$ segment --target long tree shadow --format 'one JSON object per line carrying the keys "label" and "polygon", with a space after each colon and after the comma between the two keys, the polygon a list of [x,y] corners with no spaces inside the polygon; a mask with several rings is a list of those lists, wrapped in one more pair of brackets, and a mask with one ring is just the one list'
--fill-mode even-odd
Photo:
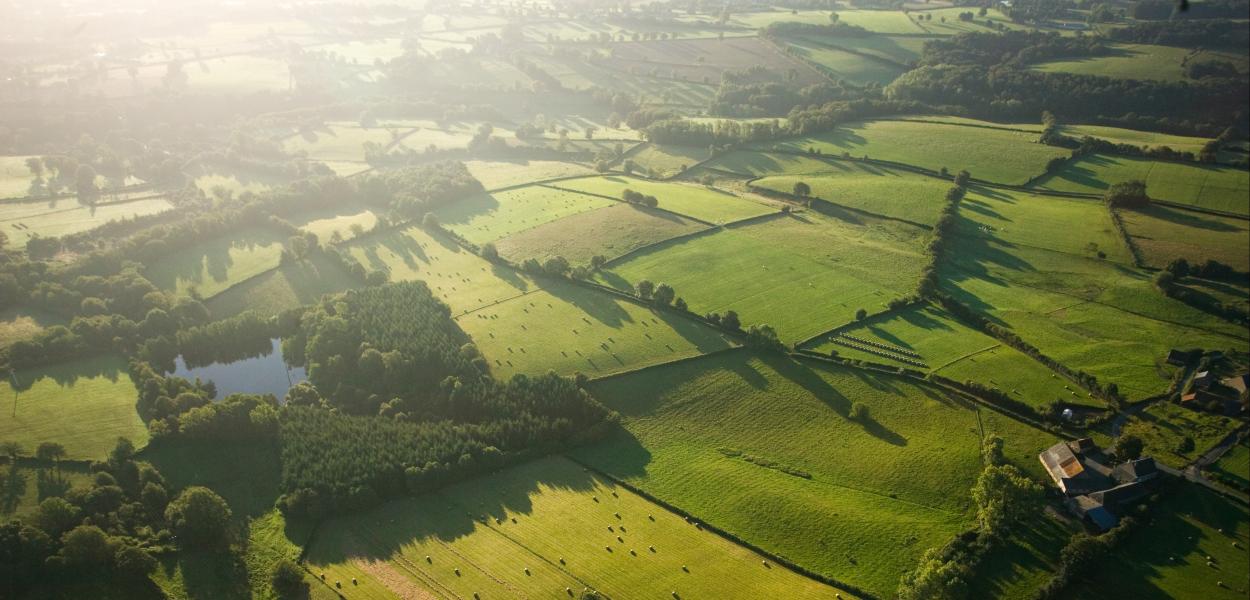
{"label": "long tree shadow", "polygon": [[1144,208],[1136,209],[1136,211],[1148,216],[1167,221],[1179,226],[1219,232],[1246,232],[1246,227],[1239,227],[1228,222],[1205,216],[1200,213],[1185,211],[1166,206],[1155,204]]}

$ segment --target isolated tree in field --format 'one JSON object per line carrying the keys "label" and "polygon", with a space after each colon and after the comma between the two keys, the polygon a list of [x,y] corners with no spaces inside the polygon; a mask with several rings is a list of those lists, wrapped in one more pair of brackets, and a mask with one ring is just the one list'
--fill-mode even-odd
{"label": "isolated tree in field", "polygon": [[834,24],[838,23],[840,18],[837,12],[831,12],[829,15],[829,19],[832,24]]}
{"label": "isolated tree in field", "polygon": [[856,321],[863,321],[867,316],[868,314],[865,308],[861,308],[856,311],[855,316]]}
{"label": "isolated tree in field", "polygon": [[732,330],[739,330],[741,327],[741,323],[738,314],[732,310],[728,310],[721,319],[721,324],[726,327]]}
{"label": "isolated tree in field", "polygon": [[93,201],[98,195],[99,191],[96,185],[95,180],[97,176],[95,169],[88,165],[84,164],[79,166],[75,176],[76,186],[76,190],[80,201],[87,202]]}
{"label": "isolated tree in field", "polygon": [[1142,439],[1134,433],[1122,433],[1116,440],[1113,447],[1113,452],[1117,458],[1122,461],[1136,460],[1140,458],[1144,445]]}
{"label": "isolated tree in field", "polygon": [[1109,207],[1118,208],[1133,208],[1145,206],[1150,202],[1147,192],[1146,184],[1138,179],[1114,184],[1104,193],[1104,201]]}
{"label": "isolated tree in field", "polygon": [[802,181],[798,181],[793,186],[793,191],[794,195],[805,198],[811,194],[811,189],[809,185]]}
{"label": "isolated tree in field", "polygon": [[487,242],[481,246],[479,254],[484,258],[492,261],[497,260],[499,256],[497,248],[493,242]]}
{"label": "isolated tree in field", "polygon": [[650,298],[654,292],[655,288],[654,283],[649,280],[643,280],[639,281],[636,285],[636,291],[639,297],[646,299]]}
{"label": "isolated tree in field", "polygon": [[208,488],[193,486],[186,489],[167,506],[165,513],[166,519],[180,546],[199,548],[221,548],[229,542],[228,532],[232,513],[225,500]]}
{"label": "isolated tree in field", "polygon": [[607,260],[605,256],[601,255],[593,255],[590,260],[590,265],[592,269],[596,271],[600,269],[606,264]]}
{"label": "isolated tree in field", "polygon": [[954,180],[955,186],[966,187],[970,180],[970,173],[966,170],[960,170],[956,175]]}
{"label": "isolated tree in field", "polygon": [[1010,526],[1035,510],[1042,498],[1042,487],[1031,480],[1012,465],[991,465],[983,470],[972,490],[973,498],[978,508],[977,513],[978,523],[982,532],[994,536],[1005,533]]}
{"label": "isolated tree in field", "polygon": [[687,303],[684,298],[678,297],[674,302],[674,307],[678,309],[683,311],[687,311],[688,307]]}
{"label": "isolated tree in field", "polygon": [[1165,270],[1157,273],[1153,280],[1155,287],[1166,295],[1170,295],[1174,290],[1176,276],[1170,271]]}
{"label": "isolated tree in field", "polygon": [[567,275],[571,268],[570,263],[562,256],[557,255],[546,260],[543,265],[543,270],[550,275],[563,277]]}
{"label": "isolated tree in field", "polygon": [[292,600],[306,597],[310,586],[304,581],[303,573],[299,567],[289,560],[281,560],[275,565],[271,578],[271,583],[274,590],[282,600]]}
{"label": "isolated tree in field", "polygon": [[653,293],[653,300],[657,305],[666,306],[671,304],[675,297],[675,290],[667,284],[661,282],[655,289]]}

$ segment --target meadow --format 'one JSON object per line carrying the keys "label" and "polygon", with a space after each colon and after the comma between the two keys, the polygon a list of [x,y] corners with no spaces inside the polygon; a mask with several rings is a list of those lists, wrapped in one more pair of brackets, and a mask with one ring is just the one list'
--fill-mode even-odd
{"label": "meadow", "polygon": [[[1104,204],[1099,201],[1039,195],[975,186],[960,204],[959,234],[967,238],[985,238],[989,244],[1006,248],[1036,248],[1086,258],[1097,258],[1123,264],[1132,264],[1132,256],[1119,235]],[[1060,227],[1064,235],[1058,235]]]}
{"label": "meadow", "polygon": [[38,444],[47,441],[55,441],[65,446],[67,458],[94,460],[103,459],[119,437],[127,437],[139,448],[147,442],[148,432],[135,407],[138,394],[127,373],[125,362],[120,358],[103,356],[69,361],[45,367],[17,370],[1,387],[8,405],[0,417],[0,440],[18,442],[27,453],[32,453]]}
{"label": "meadow", "polygon": [[1140,180],[1146,182],[1148,195],[1152,198],[1185,205],[1222,211],[1242,215],[1250,215],[1250,172],[1229,167],[1158,161],[1143,158],[1103,155],[1089,155],[1068,163],[1062,170],[1039,181],[1036,185],[1041,188],[1060,191],[1100,194],[1113,184],[1131,180]]}
{"label": "meadow", "polygon": [[258,193],[290,182],[290,178],[233,167],[197,163],[187,170],[187,176],[191,179],[194,186],[207,195],[212,196],[221,193],[229,193],[236,197],[245,192]]}
{"label": "meadow", "polygon": [[945,193],[954,185],[947,181],[910,172],[858,162],[843,161],[839,162],[821,162],[825,167],[823,172],[789,175],[768,176],[751,182],[754,186],[786,193],[793,193],[795,183],[803,182],[811,188],[811,196],[843,206],[934,226],[946,204]]}
{"label": "meadow", "polygon": [[[1055,400],[1070,404],[1104,408],[1103,402],[1091,398],[1075,384],[1058,375],[1034,359],[979,331],[969,328],[941,309],[933,306],[917,306],[898,312],[872,317],[838,332],[881,344],[914,352],[929,367],[928,371],[959,382],[973,381],[999,389],[1017,400],[1040,408]],[[827,335],[807,343],[804,347],[826,354],[833,350],[841,357],[915,368],[911,365],[833,342]]]}
{"label": "meadow", "polygon": [[33,307],[19,306],[0,310],[0,349],[17,341],[29,339],[38,335],[47,327],[53,325],[68,325],[67,320],[60,316]]}
{"label": "meadow", "polygon": [[501,256],[518,263],[528,258],[534,258],[541,262],[552,256],[563,256],[574,265],[587,264],[594,255],[601,255],[610,259],[647,245],[705,229],[706,225],[674,214],[634,205],[617,204],[580,213],[534,227],[498,240],[496,246]]}
{"label": "meadow", "polygon": [[589,195],[576,193],[542,185],[534,185],[499,192],[477,194],[444,206],[434,211],[441,224],[474,244],[481,244],[495,240],[572,215],[613,205],[614,201]]}
{"label": "meadow", "polygon": [[318,530],[306,557],[305,567],[350,598],[373,599],[442,597],[507,597],[560,598],[594,588],[608,597],[726,598],[731,597],[826,599],[855,596],[803,577],[719,536],[700,529],[676,515],[564,458],[551,456],[414,498],[395,501],[364,513],[332,520]]}
{"label": "meadow", "polygon": [[[998,600],[1034,600],[1037,589],[1053,576],[1060,566],[1059,555],[1073,534],[1080,530],[1081,526],[1061,513],[1056,517],[1048,511],[1040,511],[1025,517],[995,549],[986,555],[969,583],[972,598],[994,598]],[[1053,504],[1047,508],[1061,509]]]}
{"label": "meadow", "polygon": [[1147,148],[1167,147],[1177,151],[1186,152],[1191,152],[1197,155],[1210,140],[1206,138],[1185,136],[1096,125],[1061,125],[1060,130],[1062,134],[1079,139],[1086,136],[1098,138],[1118,144],[1129,144]]}
{"label": "meadow", "polygon": [[266,315],[276,315],[286,310],[315,303],[321,296],[359,287],[360,283],[336,264],[318,256],[285,265],[242,282],[208,299],[205,304],[213,318],[227,318],[249,310]]}
{"label": "meadow", "polygon": [[333,123],[314,130],[299,133],[285,140],[283,145],[288,152],[305,155],[310,158],[320,160],[364,160],[364,143],[371,142],[385,147],[396,141],[408,131],[381,127],[367,128],[355,124],[341,123]]}
{"label": "meadow", "polygon": [[89,230],[113,220],[156,214],[171,209],[172,205],[166,198],[149,192],[131,199],[124,198],[117,202],[107,202],[91,206],[80,204],[76,198],[64,198],[53,200],[0,204],[0,229],[7,237],[9,247],[23,247],[31,237],[58,237]]}
{"label": "meadow", "polygon": [[143,274],[157,286],[181,294],[190,294],[193,289],[202,297],[209,298],[241,282],[278,266],[284,240],[283,236],[269,229],[253,227],[241,230],[235,234],[210,240],[176,251],[148,266]]}
{"label": "meadow", "polygon": [[563,375],[582,373],[594,377],[729,348],[734,344],[715,330],[698,322],[564,282],[551,281],[542,283],[542,288],[456,317],[457,324],[470,336],[489,363],[496,378],[506,379],[517,373],[542,374],[552,370]]}
{"label": "meadow", "polygon": [[653,172],[660,177],[666,178],[676,176],[695,164],[708,159],[708,148],[666,145],[646,144],[636,151],[629,154],[626,158],[636,163],[646,172]]}
{"label": "meadow", "polygon": [[722,154],[702,165],[702,167],[719,171],[729,172],[748,177],[761,177],[771,175],[793,175],[838,172],[840,167],[826,160],[803,155],[744,151],[735,151]]}
{"label": "meadow", "polygon": [[1126,597],[1148,599],[1199,597],[1214,600],[1244,598],[1250,585],[1250,574],[1245,567],[1248,561],[1246,548],[1250,538],[1250,515],[1245,505],[1225,498],[1197,485],[1181,482],[1160,496],[1161,500],[1150,507],[1151,518],[1113,551],[1107,563],[1070,589],[1070,597],[1080,600],[1092,600],[1105,597],[1106,589],[1118,589]]}
{"label": "meadow", "polygon": [[656,246],[627,258],[597,275],[598,281],[619,289],[631,289],[641,279],[670,284],[695,313],[737,311],[743,324],[770,324],[784,341],[796,341],[850,321],[860,307],[876,313],[890,300],[914,292],[924,260],[921,248],[926,232],[904,224],[847,214],[837,218],[809,211]]}
{"label": "meadow", "polygon": [[[893,593],[899,577],[925,549],[944,543],[971,519],[969,489],[981,467],[977,414],[928,388],[902,378],[738,351],[600,381],[591,386],[597,398],[623,415],[623,429],[604,442],[574,451],[577,457],[767,551],[779,553],[805,567],[884,597]],[[982,425],[1005,438],[1007,457],[1037,476],[1036,452],[1051,443],[1052,436],[983,410]],[[853,402],[866,406],[871,418],[858,422],[847,417]]]}
{"label": "meadow", "polygon": [[1065,149],[1038,144],[1036,134],[995,128],[962,126],[955,124],[883,120],[842,126],[831,132],[776,142],[765,143],[760,147],[795,152],[806,152],[811,148],[837,157],[847,153],[856,158],[866,157],[912,165],[936,171],[946,167],[951,173],[967,169],[974,178],[1005,184],[1021,184],[1044,172],[1047,162],[1052,158],[1069,155]]}
{"label": "meadow", "polygon": [[1066,59],[1041,63],[1033,67],[1037,70],[1047,72],[1061,72],[1117,78],[1169,81],[1180,81],[1184,79],[1184,62],[1193,51],[1185,48],[1143,44],[1110,44],[1111,52],[1107,55]]}
{"label": "meadow", "polygon": [[657,198],[659,208],[697,219],[713,223],[726,223],[777,212],[773,206],[752,200],[727,192],[693,184],[655,182],[626,176],[605,176],[563,181],[553,184],[553,187],[621,199],[622,190],[628,189]]}
{"label": "meadow", "polygon": [[378,223],[378,216],[373,210],[359,206],[346,205],[318,211],[305,210],[289,219],[291,223],[302,230],[316,235],[320,243],[325,244],[353,239],[358,232],[363,233],[371,230]]}
{"label": "meadow", "polygon": [[487,190],[492,190],[527,183],[562,177],[593,174],[593,169],[585,165],[571,162],[531,160],[519,159],[515,161],[494,161],[480,160],[464,161],[471,174],[480,181]]}
{"label": "meadow", "polygon": [[788,41],[788,46],[796,55],[811,61],[823,67],[829,75],[861,85],[873,83],[884,85],[890,83],[906,70],[900,65],[882,60],[868,59],[861,55],[809,39]]}
{"label": "meadow", "polygon": [[1208,260],[1216,260],[1243,272],[1250,270],[1250,225],[1246,220],[1192,212],[1161,205],[1155,205],[1135,210],[1123,210],[1119,212],[1126,230],[1148,266],[1159,268],[1165,267],[1172,259],[1184,258],[1192,264],[1198,264]]}

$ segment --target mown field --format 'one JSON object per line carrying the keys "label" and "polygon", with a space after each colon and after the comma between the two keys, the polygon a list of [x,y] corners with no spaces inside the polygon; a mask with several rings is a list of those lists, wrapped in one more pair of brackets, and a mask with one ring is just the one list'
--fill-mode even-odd
{"label": "mown field", "polygon": [[1201,597],[1211,599],[1244,598],[1250,585],[1250,573],[1247,569],[1247,546],[1250,541],[1250,513],[1244,505],[1222,497],[1195,484],[1179,483],[1163,495],[1158,503],[1150,507],[1151,519],[1117,547],[1105,565],[1093,571],[1086,581],[1078,582],[1071,590],[1071,597],[1080,600],[1105,598],[1107,589],[1119,590],[1123,597],[1149,599]]}
{"label": "mown field", "polygon": [[19,306],[0,310],[0,349],[17,341],[29,339],[41,333],[45,327],[53,325],[64,325],[68,322],[62,317],[37,309],[26,306]]}
{"label": "mown field", "polygon": [[861,162],[821,162],[826,168],[821,172],[793,175],[768,176],[754,181],[752,185],[785,193],[793,193],[795,183],[803,182],[811,188],[811,196],[844,206],[929,225],[935,224],[946,203],[945,194],[953,186],[951,182],[902,170],[881,167]]}
{"label": "mown field", "polygon": [[569,162],[529,160],[501,161],[472,160],[465,163],[471,174],[480,181],[487,190],[492,190],[525,183],[561,177],[593,174],[593,169],[585,165]]}
{"label": "mown field", "polygon": [[125,361],[115,357],[96,357],[69,361],[45,367],[19,370],[6,380],[0,391],[6,399],[7,407],[0,413],[0,440],[18,442],[27,453],[32,453],[39,444],[46,441],[55,441],[65,447],[68,458],[96,460],[103,459],[119,437],[127,437],[137,446],[143,446],[148,440],[147,428],[136,411],[137,392],[127,374]]}
{"label": "mown field", "polygon": [[[777,552],[806,567],[884,597],[893,594],[900,576],[925,549],[944,543],[971,519],[969,489],[980,468],[977,414],[928,389],[901,378],[815,365],[741,351],[600,381],[591,387],[597,398],[622,414],[624,429],[603,443],[577,450],[576,456],[766,550]],[[1036,452],[1051,443],[1051,436],[982,410],[984,428],[1005,437],[1009,458],[1037,477]],[[865,404],[872,419],[859,423],[846,417],[853,402]]]}
{"label": "mown field", "polygon": [[94,207],[81,204],[74,198],[62,198],[57,200],[0,204],[0,229],[7,237],[9,247],[23,247],[32,236],[57,237],[89,230],[113,220],[160,213],[173,208],[165,197],[148,192],[132,199],[124,199],[118,202],[110,202],[107,196]]}
{"label": "mown field", "polygon": [[657,198],[659,208],[712,223],[726,223],[777,212],[773,206],[754,201],[728,192],[691,184],[654,182],[625,176],[607,176],[563,181],[553,185],[560,188],[616,198],[620,198],[624,190],[628,189]]}
{"label": "mown field", "polygon": [[240,282],[278,266],[285,238],[273,230],[254,227],[242,230],[233,235],[218,238],[200,243],[188,248],[181,249],[148,266],[144,273],[146,277],[159,287],[181,294],[189,294],[193,288],[202,297],[209,298]]}
{"label": "mown field", "polygon": [[734,151],[717,157],[703,165],[704,168],[730,172],[749,177],[760,177],[768,175],[790,175],[816,173],[836,172],[840,167],[827,161],[802,155],[743,151]]}
{"label": "mown field", "polygon": [[373,599],[442,597],[500,597],[567,598],[589,587],[613,598],[726,598],[730,597],[820,599],[855,597],[770,563],[757,554],[691,524],[678,516],[564,458],[550,458],[535,461],[416,498],[395,501],[365,513],[332,520],[317,531],[306,560],[308,569],[350,598]]}
{"label": "mown field", "polygon": [[1184,258],[1195,265],[1210,259],[1225,263],[1242,272],[1250,270],[1250,224],[1244,219],[1224,217],[1181,210],[1167,206],[1155,205],[1136,210],[1121,210],[1120,214],[1125,227],[1135,246],[1139,249],[1146,264],[1153,267],[1162,268],[1175,258]]}
{"label": "mown field", "polygon": [[1046,164],[1050,159],[1068,154],[1067,150],[1038,143],[1036,134],[1019,131],[912,121],[871,121],[841,127],[831,132],[765,144],[761,147],[796,152],[806,152],[810,149],[837,156],[847,153],[856,158],[866,157],[912,165],[936,171],[946,167],[952,174],[962,169],[967,170],[976,178],[998,183],[1020,184],[1044,172]]}
{"label": "mown field", "polygon": [[729,348],[733,343],[711,328],[691,320],[635,304],[606,294],[567,283],[551,281],[542,283],[542,289],[458,316],[456,321],[472,338],[489,363],[496,377],[506,379],[516,373],[542,374],[551,370],[567,375],[580,372],[593,377]]}
{"label": "mown field", "polygon": [[1105,260],[1125,264],[1132,264],[1132,256],[1116,230],[1105,205],[1099,201],[1037,195],[978,186],[972,188],[960,205],[959,234],[966,238],[984,240],[988,245],[1006,248],[1036,248],[1084,258]]}
{"label": "mown field", "polygon": [[[987,335],[966,326],[941,309],[930,306],[921,306],[868,319],[840,332],[865,340],[915,352],[928,367],[930,372],[961,382],[974,381],[1000,389],[1020,401],[1040,407],[1056,400],[1071,404],[1103,408],[1103,403],[1091,398],[1076,385],[1057,375],[1037,361]],[[805,347],[826,354],[833,350],[842,357],[915,368],[911,365],[845,345],[834,343],[827,335],[808,343]]]}
{"label": "mown field", "polygon": [[214,318],[225,318],[250,310],[267,315],[275,315],[285,310],[315,303],[321,296],[339,292],[362,285],[336,264],[317,256],[306,260],[281,266],[274,270],[246,281],[210,298],[205,304]]}
{"label": "mown field", "polygon": [[442,225],[476,244],[490,242],[564,217],[613,205],[613,200],[575,193],[541,185],[534,185],[500,192],[477,194],[437,209],[435,213]]}
{"label": "mown field", "polygon": [[1113,184],[1125,181],[1140,180],[1146,182],[1149,197],[1176,203],[1245,215],[1250,214],[1250,172],[1227,167],[1158,161],[1141,158],[1101,155],[1090,155],[1068,163],[1062,170],[1039,181],[1037,187],[1052,190],[1100,194]]}
{"label": "mown field", "polygon": [[876,313],[890,300],[913,292],[925,260],[921,248],[928,233],[905,224],[848,214],[841,219],[808,211],[660,245],[634,255],[597,275],[598,281],[619,289],[631,289],[641,280],[670,284],[695,313],[737,311],[743,324],[770,324],[785,341],[796,341],[850,321],[860,307]]}
{"label": "mown field", "polygon": [[1205,138],[1185,136],[1104,126],[1090,125],[1061,125],[1061,132],[1065,135],[1079,139],[1086,136],[1102,139],[1119,144],[1129,144],[1147,148],[1167,147],[1178,151],[1193,152],[1196,156],[1210,140]]}
{"label": "mown field", "polygon": [[905,68],[900,65],[882,60],[875,60],[811,39],[789,40],[788,46],[797,56],[807,59],[823,67],[834,77],[862,85],[873,83],[885,85],[891,82],[904,72]]}
{"label": "mown field", "polygon": [[500,255],[516,263],[531,257],[541,261],[553,256],[564,256],[572,265],[587,264],[595,254],[613,258],[644,246],[678,236],[706,229],[706,225],[674,214],[634,205],[614,204],[614,205],[576,214],[531,228],[498,240],[496,245]]}

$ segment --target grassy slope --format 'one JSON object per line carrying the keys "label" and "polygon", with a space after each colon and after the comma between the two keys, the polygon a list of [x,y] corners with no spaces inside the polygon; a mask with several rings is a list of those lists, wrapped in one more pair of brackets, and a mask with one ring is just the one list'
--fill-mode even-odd
{"label": "grassy slope", "polygon": [[317,301],[322,295],[340,292],[358,286],[358,282],[336,264],[322,258],[317,257],[302,262],[289,264],[249,280],[209,299],[206,304],[214,318],[223,318],[236,315],[246,310],[251,310],[268,315],[275,315],[285,310],[311,304]]}
{"label": "grassy slope", "polygon": [[1120,212],[1125,228],[1142,254],[1146,265],[1162,268],[1175,258],[1185,258],[1194,265],[1211,259],[1225,263],[1242,272],[1250,270],[1250,225],[1246,220],[1184,211],[1169,207],[1156,205],[1139,210],[1125,210]]}
{"label": "grassy slope", "polygon": [[875,311],[891,299],[913,292],[924,258],[919,247],[926,235],[919,228],[847,214],[844,220],[807,212],[672,243],[634,256],[599,275],[600,280],[613,287],[628,288],[643,279],[671,284],[696,313],[737,311],[744,325],[766,323],[774,326],[785,341],[796,341],[849,321],[861,306]]}
{"label": "grassy slope", "polygon": [[442,225],[477,244],[493,241],[563,217],[612,205],[614,201],[540,186],[531,186],[492,194],[478,194],[439,209],[436,213]]}
{"label": "grassy slope", "polygon": [[[1122,431],[1136,433],[1146,443],[1143,453],[1178,468],[1182,468],[1212,448],[1241,423],[1236,419],[1181,407],[1167,402],[1159,402],[1134,416]],[[1178,447],[1185,436],[1194,439],[1194,449],[1185,453],[1178,452]]]}
{"label": "grassy slope", "polygon": [[[719,527],[814,570],[886,597],[895,589],[898,578],[926,548],[943,543],[969,521],[969,490],[980,464],[976,415],[905,379],[797,363],[781,357],[757,357],[742,351],[600,382],[592,387],[596,397],[624,415],[624,430],[604,443],[577,451],[578,456]],[[1035,453],[1051,442],[1051,437],[988,412],[981,412],[986,429],[1004,436],[1009,457],[1037,476]],[[811,473],[810,480],[725,455],[720,449],[740,451]],[[852,402],[864,403],[874,419],[863,425],[846,418]]]}
{"label": "grassy slope", "polygon": [[1034,195],[975,186],[960,204],[959,234],[968,237],[991,237],[1007,247],[1039,248],[1086,258],[1096,257],[1098,251],[1105,252],[1107,260],[1126,265],[1133,263],[1131,255],[1118,233],[1105,206],[1097,201]]}
{"label": "grassy slope", "polygon": [[185,295],[193,287],[205,298],[211,297],[244,280],[278,266],[284,238],[272,230],[253,227],[241,230],[235,234],[214,239],[179,250],[148,266],[144,274],[159,287]]}
{"label": "grassy slope", "polygon": [[593,255],[602,255],[608,258],[616,257],[638,248],[670,238],[704,229],[705,225],[673,214],[633,205],[615,204],[615,205],[573,215],[526,230],[499,240],[496,244],[499,254],[516,263],[531,257],[541,261],[556,255],[563,256],[575,265],[586,264]]}
{"label": "grassy slope", "polygon": [[619,198],[626,188],[642,193],[656,196],[659,208],[715,223],[724,223],[775,212],[773,207],[746,199],[726,192],[689,184],[655,182],[625,176],[608,176],[573,180],[560,182],[556,185],[561,188],[587,192]]}
{"label": "grassy slope", "polygon": [[1096,125],[1062,125],[1061,129],[1063,134],[1078,138],[1090,136],[1121,144],[1129,144],[1153,148],[1166,146],[1174,150],[1192,152],[1197,155],[1210,139],[1204,138],[1176,135]]}
{"label": "grassy slope", "polygon": [[839,156],[846,152],[857,158],[864,156],[908,164],[935,170],[946,167],[953,173],[965,168],[976,178],[999,183],[1018,184],[1044,172],[1046,163],[1052,158],[1067,155],[1065,150],[1036,143],[1037,136],[1032,133],[956,125],[905,121],[872,121],[840,127],[831,132],[766,145],[780,149],[802,152],[814,147],[825,154]]}
{"label": "grassy slope", "polygon": [[[999,388],[1024,402],[1040,406],[1055,400],[1101,408],[1104,404],[1090,398],[1067,380],[1056,375],[1039,362],[985,334],[967,327],[939,308],[924,306],[869,319],[844,331],[858,338],[912,350],[922,356],[933,372],[957,381],[971,380]],[[834,344],[823,337],[808,346],[824,354],[834,349],[843,357],[891,364],[889,360],[877,355]],[[1076,396],[1064,386],[1078,391]]]}
{"label": "grassy slope", "polygon": [[744,151],[735,151],[717,157],[703,166],[718,169],[749,176],[759,176],[784,174],[789,175],[812,173],[839,172],[839,167],[822,160],[801,155],[784,154]]}
{"label": "grassy slope", "polygon": [[805,58],[826,68],[834,76],[861,85],[871,83],[886,85],[898,77],[905,70],[901,66],[866,58],[854,53],[805,40],[790,40],[787,47],[798,56]]}
{"label": "grassy slope", "polygon": [[546,458],[453,486],[425,496],[392,502],[366,513],[334,520],[321,528],[309,552],[308,565],[318,576],[324,572],[329,586],[341,581],[349,598],[425,597],[418,589],[467,599],[478,593],[483,598],[511,596],[542,598],[567,597],[564,590],[591,587],[615,598],[678,597],[834,598],[836,590],[774,565],[764,566],[759,555],[697,528],[639,496],[588,473],[565,458]]}
{"label": "grassy slope", "polygon": [[1090,155],[1070,163],[1057,173],[1038,182],[1038,187],[1055,190],[1091,193],[1100,193],[1115,183],[1132,180],[1143,180],[1147,185],[1147,192],[1151,197],[1177,203],[1241,214],[1250,214],[1250,175],[1247,171],[1226,167],[1156,161],[1140,158],[1100,155]]}
{"label": "grassy slope", "polygon": [[355,235],[352,230],[354,225],[366,231],[371,230],[377,222],[379,216],[370,209],[357,206],[343,206],[334,210],[314,211],[303,211],[297,218],[289,219],[293,224],[303,230],[315,234],[323,245],[331,242],[336,232],[341,240],[351,240]]}
{"label": "grassy slope", "polygon": [[[63,444],[69,458],[94,460],[103,458],[114,445],[118,436],[128,438],[139,448],[148,442],[147,430],[135,409],[137,393],[126,372],[125,362],[115,357],[96,357],[65,362],[53,366],[18,371],[0,389],[9,405],[0,416],[0,440],[19,442],[27,452],[32,452],[40,442],[53,441]],[[13,389],[13,378],[21,386],[18,391]]]}
{"label": "grassy slope", "polygon": [[953,184],[936,178],[854,162],[825,163],[825,172],[803,175],[784,175],[767,177],[754,181],[755,185],[791,194],[796,182],[804,182],[810,186],[812,196],[845,206],[931,225],[936,222],[945,203],[944,195]]}
{"label": "grassy slope", "polygon": [[1216,473],[1234,482],[1239,482],[1243,488],[1250,486],[1250,438],[1244,438],[1231,448],[1217,461],[1208,469],[1212,472]]}
{"label": "grassy slope", "polygon": [[0,199],[24,197],[29,195],[34,177],[24,162],[30,156],[0,156]]}
{"label": "grassy slope", "polygon": [[680,146],[664,146],[652,144],[648,144],[628,157],[644,169],[654,169],[657,174],[662,177],[669,177],[679,174],[685,169],[709,157],[707,148]]}
{"label": "grassy slope", "polygon": [[575,163],[519,159],[515,161],[486,161],[478,160],[465,162],[471,174],[476,178],[489,190],[518,184],[571,175],[589,175],[594,172],[591,168]]}
{"label": "grassy slope", "polygon": [[1046,72],[1060,72],[1128,79],[1158,80],[1175,82],[1184,79],[1183,61],[1192,50],[1177,47],[1142,44],[1111,44],[1113,52],[1108,55],[1053,61],[1039,64],[1033,68]]}

